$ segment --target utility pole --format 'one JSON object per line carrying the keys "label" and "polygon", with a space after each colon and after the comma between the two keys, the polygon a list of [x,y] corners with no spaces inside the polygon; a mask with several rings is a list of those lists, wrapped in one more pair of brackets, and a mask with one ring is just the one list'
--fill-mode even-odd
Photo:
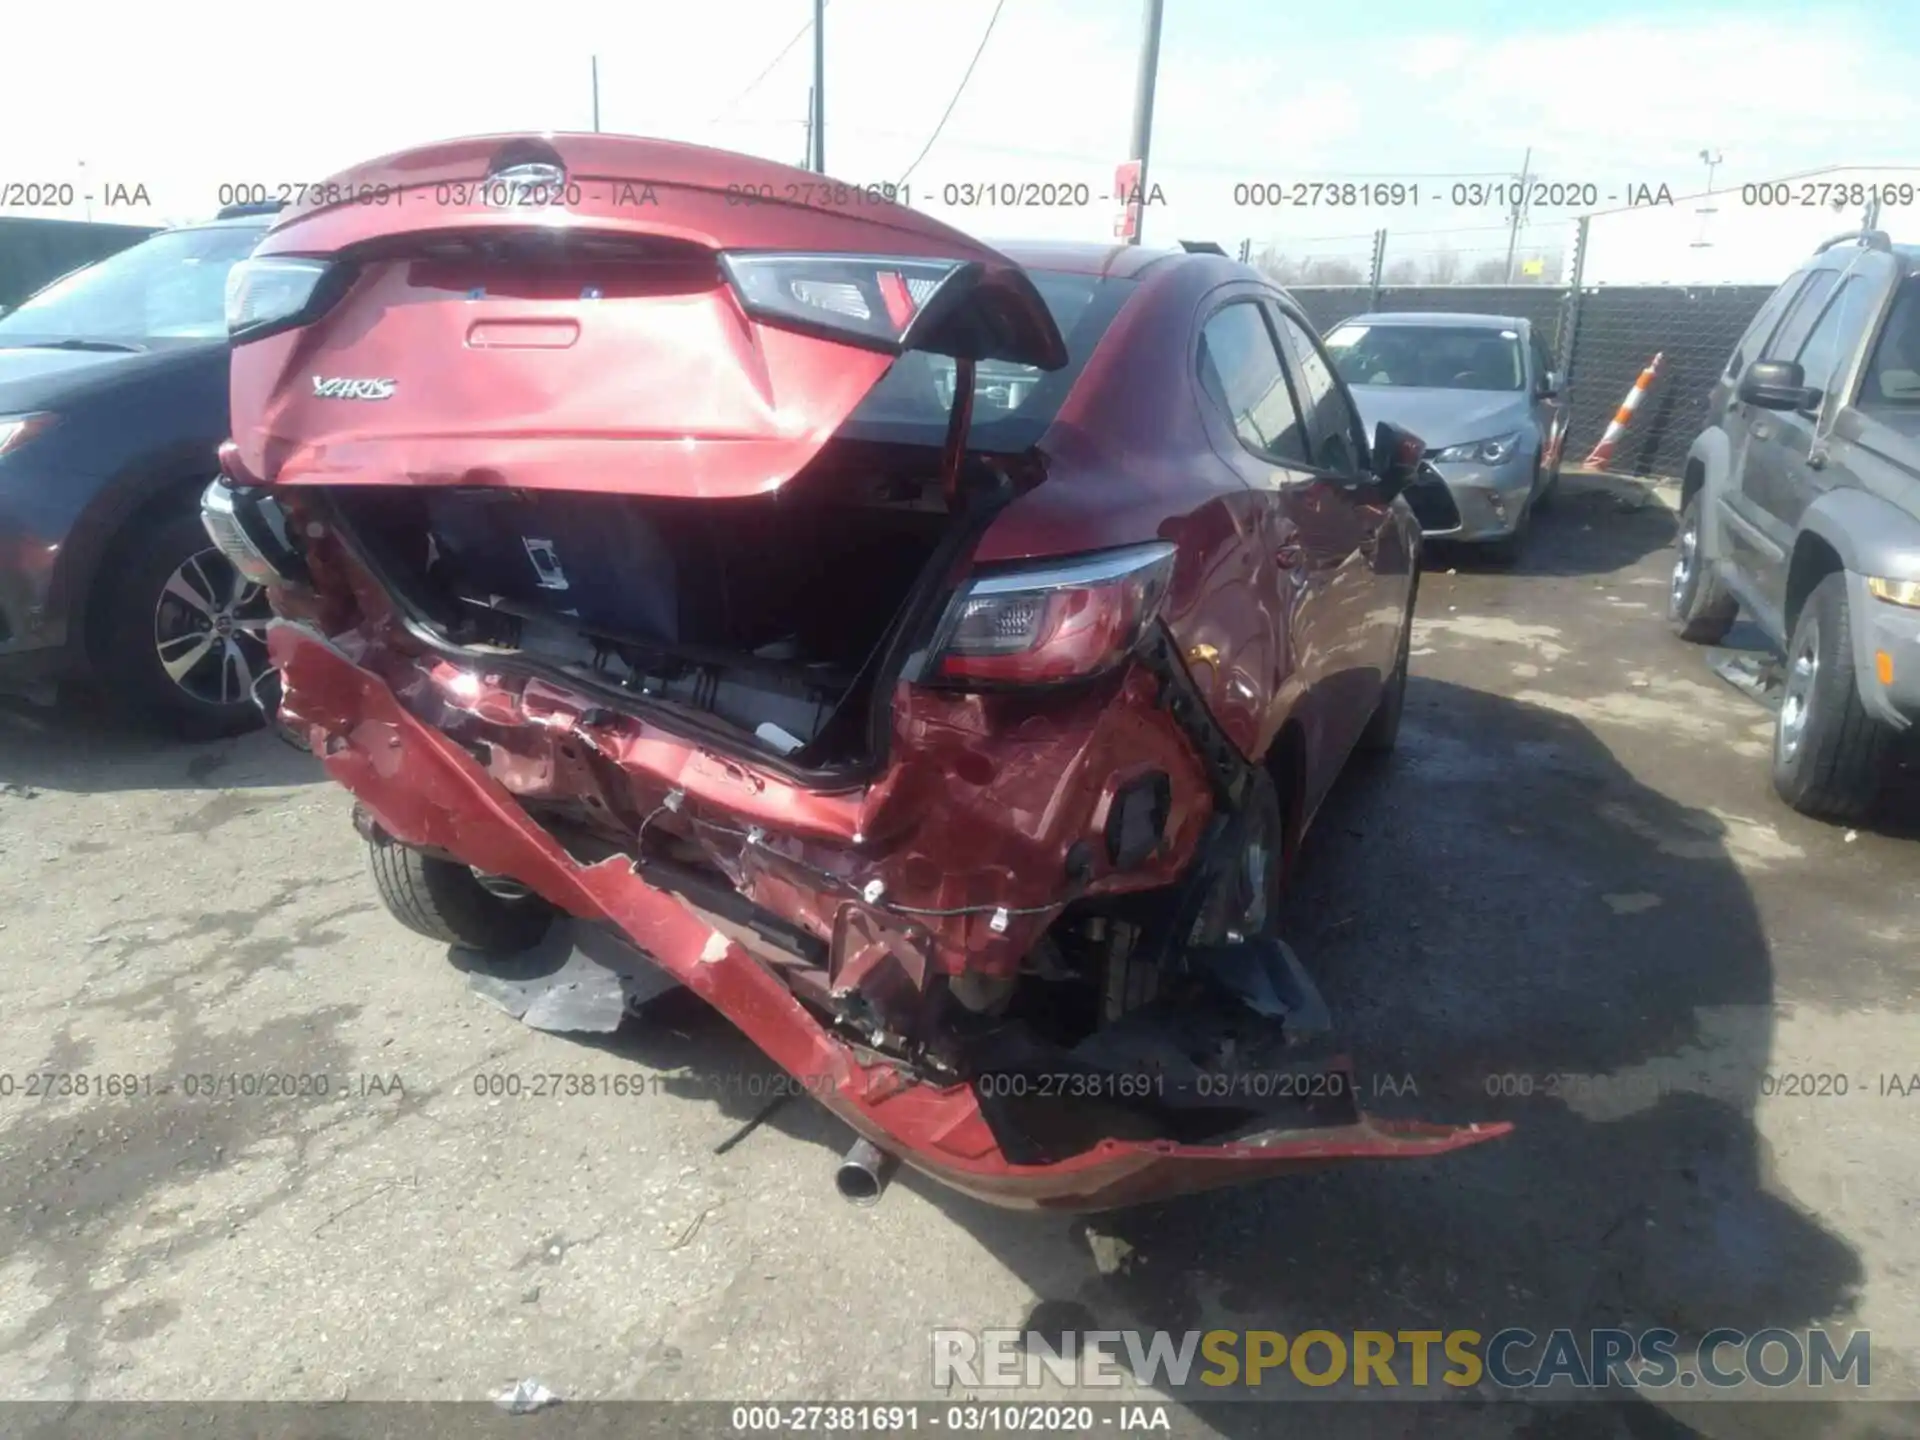
{"label": "utility pole", "polygon": [[597,54],[592,56],[591,61],[592,93],[592,117],[593,131],[598,134],[601,130]]}
{"label": "utility pole", "polygon": [[1148,182],[1148,160],[1162,16],[1163,0],[1145,0],[1145,25],[1136,90],[1129,159],[1137,163],[1136,192],[1141,198],[1128,243],[1135,245],[1141,244]]}
{"label": "utility pole", "polygon": [[1702,197],[1704,204],[1695,212],[1702,217],[1698,237],[1689,248],[1709,248],[1712,242],[1707,238],[1708,217],[1718,212],[1712,203],[1712,190],[1714,171],[1724,158],[1720,152],[1703,149],[1697,153],[1707,168],[1706,190]]}
{"label": "utility pole", "polygon": [[1511,222],[1504,283],[1511,284],[1513,280],[1513,267],[1518,236],[1523,222],[1525,204],[1530,178],[1531,147],[1527,147],[1519,183],[1519,189],[1513,200],[1511,208]]}
{"label": "utility pole", "polygon": [[809,134],[809,168],[816,173],[825,174],[824,137],[824,19],[825,0],[814,0],[813,36],[814,56],[814,76],[810,99]]}

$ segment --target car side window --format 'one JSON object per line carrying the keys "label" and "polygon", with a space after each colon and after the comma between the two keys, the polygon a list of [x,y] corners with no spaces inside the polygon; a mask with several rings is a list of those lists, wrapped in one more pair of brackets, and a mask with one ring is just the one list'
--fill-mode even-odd
{"label": "car side window", "polygon": [[1198,362],[1201,385],[1230,420],[1241,441],[1263,457],[1279,463],[1307,463],[1305,432],[1275,339],[1257,303],[1250,301],[1230,302],[1208,319],[1201,331]]}
{"label": "car side window", "polygon": [[1876,346],[1860,391],[1859,402],[1864,405],[1920,405],[1920,278],[1910,278],[1904,282]]}
{"label": "car side window", "polygon": [[1789,278],[1763,304],[1738,342],[1725,372],[1727,377],[1737,381],[1743,373],[1749,360],[1756,358],[1785,310],[1805,287],[1809,276],[1803,272]]}
{"label": "car side window", "polygon": [[1282,310],[1278,318],[1295,358],[1301,385],[1301,403],[1306,413],[1311,458],[1320,468],[1350,475],[1362,469],[1364,454],[1359,418],[1336,378],[1334,368],[1316,338]]}
{"label": "car side window", "polygon": [[1865,297],[1870,287],[1851,277],[1839,285],[1832,298],[1795,357],[1802,366],[1806,385],[1825,391],[1830,388],[1841,357],[1857,337],[1858,330],[1866,318]]}
{"label": "car side window", "polygon": [[1820,314],[1822,303],[1833,289],[1839,275],[1834,270],[1815,271],[1787,311],[1784,319],[1760,358],[1779,361],[1790,360],[1796,355]]}

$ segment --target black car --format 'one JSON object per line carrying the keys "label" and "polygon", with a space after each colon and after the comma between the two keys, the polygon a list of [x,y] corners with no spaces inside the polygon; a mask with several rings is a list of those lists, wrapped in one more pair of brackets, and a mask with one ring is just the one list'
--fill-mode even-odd
{"label": "black car", "polygon": [[231,266],[250,252],[271,221],[266,213],[226,211],[218,221],[168,230],[48,285],[0,319],[0,691],[49,700],[63,681],[89,676],[131,709],[188,736],[228,734],[260,723],[252,689],[265,672],[266,598],[210,542],[200,520],[199,497],[217,470],[217,449],[229,434],[226,281]]}

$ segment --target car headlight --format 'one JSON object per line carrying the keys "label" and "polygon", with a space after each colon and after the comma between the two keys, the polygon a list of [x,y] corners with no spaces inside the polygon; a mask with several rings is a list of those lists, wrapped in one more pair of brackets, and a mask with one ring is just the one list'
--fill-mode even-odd
{"label": "car headlight", "polygon": [[305,323],[322,309],[321,284],[335,267],[324,261],[289,257],[272,256],[248,258],[233,265],[226,278],[225,309],[229,336],[234,339],[254,339],[274,330]]}
{"label": "car headlight", "polygon": [[0,454],[4,454],[21,444],[53,423],[56,417],[50,411],[24,414],[0,415]]}
{"label": "car headlight", "polygon": [[1518,431],[1499,436],[1448,446],[1431,457],[1436,461],[1446,463],[1477,463],[1487,465],[1500,465],[1513,455],[1521,439]]}
{"label": "car headlight", "polygon": [[1880,600],[1907,607],[1920,608],[1920,582],[1904,580],[1895,580],[1878,577],[1866,577],[1866,584],[1870,593]]}

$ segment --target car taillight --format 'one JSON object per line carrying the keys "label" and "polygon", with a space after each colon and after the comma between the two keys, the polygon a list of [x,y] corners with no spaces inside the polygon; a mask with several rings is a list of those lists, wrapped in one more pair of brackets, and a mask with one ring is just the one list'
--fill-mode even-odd
{"label": "car taillight", "polygon": [[336,265],[329,261],[294,257],[250,257],[235,264],[228,272],[225,290],[225,310],[230,342],[239,344],[312,323],[338,300],[352,277],[351,267]]}
{"label": "car taillight", "polygon": [[746,312],[771,324],[825,334],[828,338],[896,354],[912,347],[912,333],[946,308],[935,302],[944,291],[956,295],[967,287],[962,273],[977,268],[966,262],[848,255],[726,252],[719,259]]}
{"label": "car taillight", "polygon": [[933,677],[941,681],[1033,684],[1082,679],[1102,673],[1124,661],[1157,616],[1171,579],[1175,550],[1171,544],[1155,543],[975,578],[957,596],[942,630]]}

